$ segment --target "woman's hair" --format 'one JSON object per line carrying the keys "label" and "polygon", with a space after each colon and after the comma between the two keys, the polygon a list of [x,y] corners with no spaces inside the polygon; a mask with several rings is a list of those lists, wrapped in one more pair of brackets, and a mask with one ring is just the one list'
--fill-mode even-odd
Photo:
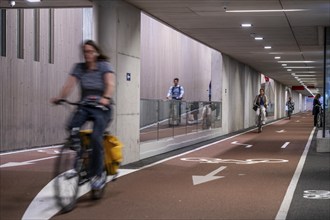
{"label": "woman's hair", "polygon": [[316,94],[315,98],[319,99],[321,96],[319,93],[317,94]]}
{"label": "woman's hair", "polygon": [[83,47],[85,45],[89,45],[93,47],[96,51],[98,53],[97,60],[100,61],[109,61],[109,57],[103,54],[102,51],[96,43],[92,40],[87,40],[83,43]]}

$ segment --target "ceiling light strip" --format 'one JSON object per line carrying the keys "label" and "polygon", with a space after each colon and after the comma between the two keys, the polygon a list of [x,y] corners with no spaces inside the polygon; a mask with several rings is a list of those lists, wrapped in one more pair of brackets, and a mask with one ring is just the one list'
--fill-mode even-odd
{"label": "ceiling light strip", "polygon": [[277,10],[227,10],[224,12],[233,13],[255,13],[272,12],[295,12],[304,11],[308,11],[308,9],[281,9]]}
{"label": "ceiling light strip", "polygon": [[280,63],[315,63],[315,61],[277,61]]}

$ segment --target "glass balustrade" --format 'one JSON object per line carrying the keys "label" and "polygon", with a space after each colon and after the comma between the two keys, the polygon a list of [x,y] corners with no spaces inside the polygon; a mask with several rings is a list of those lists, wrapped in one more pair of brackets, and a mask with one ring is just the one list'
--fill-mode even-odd
{"label": "glass balustrade", "polygon": [[221,102],[182,101],[172,100],[161,100],[141,99],[140,112],[140,140],[141,142],[164,139],[196,132],[200,132],[221,127],[222,122],[221,117]]}

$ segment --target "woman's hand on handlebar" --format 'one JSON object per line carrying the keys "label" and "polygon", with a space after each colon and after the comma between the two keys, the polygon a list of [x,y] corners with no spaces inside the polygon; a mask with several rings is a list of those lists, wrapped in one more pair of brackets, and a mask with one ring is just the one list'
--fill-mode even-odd
{"label": "woman's hand on handlebar", "polygon": [[62,102],[66,99],[55,97],[53,98],[51,98],[50,102],[53,104],[58,105],[62,103],[60,102]]}
{"label": "woman's hand on handlebar", "polygon": [[104,106],[108,106],[112,103],[109,102],[112,100],[103,97],[99,100],[99,104],[103,105]]}

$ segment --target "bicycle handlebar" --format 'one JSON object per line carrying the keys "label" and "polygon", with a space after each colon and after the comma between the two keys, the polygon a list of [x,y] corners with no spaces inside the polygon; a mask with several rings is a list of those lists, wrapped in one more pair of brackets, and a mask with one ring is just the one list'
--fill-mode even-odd
{"label": "bicycle handlebar", "polygon": [[57,105],[61,105],[63,103],[70,104],[68,105],[83,106],[91,106],[97,108],[99,108],[105,111],[110,109],[109,107],[102,105],[95,101],[89,101],[91,102],[86,101],[78,102],[71,102],[65,99],[61,99],[59,100],[55,102],[53,102]]}

